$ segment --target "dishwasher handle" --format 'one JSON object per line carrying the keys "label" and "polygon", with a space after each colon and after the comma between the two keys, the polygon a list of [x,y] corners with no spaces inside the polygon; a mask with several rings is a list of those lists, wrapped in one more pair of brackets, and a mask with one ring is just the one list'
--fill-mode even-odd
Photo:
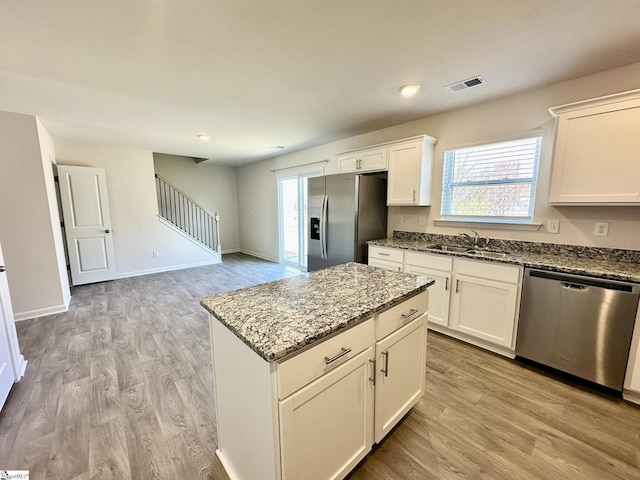
{"label": "dishwasher handle", "polygon": [[584,285],[574,283],[566,282],[562,281],[564,282],[560,282],[560,285],[564,288],[572,290],[583,291],[589,290],[588,289],[588,287]]}
{"label": "dishwasher handle", "polygon": [[588,287],[593,287],[635,294],[640,290],[640,286],[613,280],[582,276],[559,273],[550,271],[538,270],[527,268],[525,271],[525,283],[526,281],[526,276],[558,281],[564,287],[578,290],[578,286],[588,290]]}

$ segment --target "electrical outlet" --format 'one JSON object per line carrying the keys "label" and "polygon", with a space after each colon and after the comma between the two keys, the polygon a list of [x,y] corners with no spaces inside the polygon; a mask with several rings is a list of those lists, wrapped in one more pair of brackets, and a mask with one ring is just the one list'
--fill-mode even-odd
{"label": "electrical outlet", "polygon": [[608,236],[609,226],[609,222],[595,222],[594,230],[593,235],[595,236],[599,236],[604,237]]}
{"label": "electrical outlet", "polygon": [[159,251],[153,251],[152,254],[153,258],[158,258],[159,256]]}
{"label": "electrical outlet", "polygon": [[548,219],[547,224],[547,232],[550,233],[557,234],[559,233],[559,229],[560,221],[559,219]]}
{"label": "electrical outlet", "polygon": [[424,226],[426,225],[426,216],[424,215],[420,215],[419,218],[419,225]]}
{"label": "electrical outlet", "polygon": [[396,223],[398,224],[402,224],[403,222],[403,215],[396,215]]}

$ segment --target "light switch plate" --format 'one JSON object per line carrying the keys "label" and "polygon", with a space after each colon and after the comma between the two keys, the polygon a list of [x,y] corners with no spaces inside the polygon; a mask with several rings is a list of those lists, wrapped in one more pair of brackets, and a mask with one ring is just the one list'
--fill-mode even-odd
{"label": "light switch plate", "polygon": [[396,215],[396,223],[398,224],[402,224],[403,222],[403,215]]}
{"label": "light switch plate", "polygon": [[424,226],[426,225],[426,216],[424,215],[419,215],[419,225]]}
{"label": "light switch plate", "polygon": [[595,236],[599,236],[604,237],[608,236],[609,226],[609,222],[595,222],[594,230],[593,235]]}
{"label": "light switch plate", "polygon": [[547,232],[550,233],[557,234],[559,233],[559,229],[560,221],[559,219],[548,219],[547,224]]}

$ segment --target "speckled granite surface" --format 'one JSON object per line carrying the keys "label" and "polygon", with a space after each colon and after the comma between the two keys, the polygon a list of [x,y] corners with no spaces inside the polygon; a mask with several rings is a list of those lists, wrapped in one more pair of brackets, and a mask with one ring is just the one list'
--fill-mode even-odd
{"label": "speckled granite surface", "polygon": [[434,283],[433,279],[389,271],[355,263],[349,263],[326,269],[256,286],[208,297],[201,300],[201,305],[231,330],[238,337],[261,357],[271,362],[295,352],[340,330],[356,325],[376,312],[416,294]]}
{"label": "speckled granite surface", "polygon": [[499,259],[483,257],[467,253],[445,252],[433,249],[434,245],[443,244],[463,246],[471,246],[470,240],[464,237],[458,236],[415,233],[410,232],[394,232],[394,238],[372,241],[368,244],[475,259],[486,261],[515,264],[529,267],[566,273],[640,283],[640,251],[602,248],[493,239],[487,245],[484,240],[479,243],[490,250],[506,252],[507,256]]}

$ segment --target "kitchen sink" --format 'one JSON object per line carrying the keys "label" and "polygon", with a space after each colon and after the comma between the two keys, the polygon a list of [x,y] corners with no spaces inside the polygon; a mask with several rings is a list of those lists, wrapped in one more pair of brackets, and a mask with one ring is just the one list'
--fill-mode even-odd
{"label": "kitchen sink", "polygon": [[468,250],[464,253],[474,254],[473,255],[490,258],[504,258],[508,255],[506,253],[497,251],[481,250],[475,250],[471,249],[473,250]]}
{"label": "kitchen sink", "polygon": [[477,256],[483,257],[501,259],[499,258],[504,258],[508,255],[503,252],[491,250],[477,249],[470,247],[449,245],[441,244],[429,246],[429,248],[436,250],[452,252],[459,253],[464,253]]}
{"label": "kitchen sink", "polygon": [[453,252],[460,253],[468,253],[470,250],[474,250],[469,247],[460,246],[446,245],[434,245],[429,247],[429,248],[437,250]]}

